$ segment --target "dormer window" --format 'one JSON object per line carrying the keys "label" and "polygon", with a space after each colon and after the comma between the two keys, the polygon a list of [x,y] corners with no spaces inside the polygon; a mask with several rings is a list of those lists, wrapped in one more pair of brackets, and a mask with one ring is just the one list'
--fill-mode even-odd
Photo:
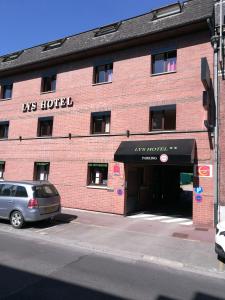
{"label": "dormer window", "polygon": [[177,14],[182,12],[182,7],[181,3],[177,2],[179,3],[177,3],[160,8],[156,10],[152,11],[153,15],[153,20],[158,19],[166,17]]}
{"label": "dormer window", "polygon": [[63,43],[64,43],[66,39],[59,39],[61,40],[57,40],[53,42],[48,43],[43,46],[43,50],[41,51],[46,51],[54,49],[61,47]]}
{"label": "dormer window", "polygon": [[18,51],[20,52],[16,52],[5,56],[3,56],[2,62],[8,62],[14,60],[15,60],[21,55],[23,51]]}
{"label": "dormer window", "polygon": [[105,26],[99,28],[95,33],[95,37],[101,36],[107,34],[115,32],[118,30],[121,24],[121,22],[116,22],[118,23],[115,23]]}

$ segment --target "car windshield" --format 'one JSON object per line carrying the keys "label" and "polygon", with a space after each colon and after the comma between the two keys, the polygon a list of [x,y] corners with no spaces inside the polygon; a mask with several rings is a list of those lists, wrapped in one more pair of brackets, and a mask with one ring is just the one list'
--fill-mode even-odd
{"label": "car windshield", "polygon": [[56,196],[60,195],[59,194],[55,187],[52,185],[38,185],[40,186],[35,186],[33,187],[34,195],[35,198],[46,198]]}

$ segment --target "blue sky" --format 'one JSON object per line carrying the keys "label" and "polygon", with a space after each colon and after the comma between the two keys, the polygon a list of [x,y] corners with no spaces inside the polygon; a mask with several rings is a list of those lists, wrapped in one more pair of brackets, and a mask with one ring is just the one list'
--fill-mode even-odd
{"label": "blue sky", "polygon": [[71,35],[124,19],[148,12],[153,9],[164,5],[176,2],[176,0],[0,0],[0,10],[1,14],[0,21],[1,34],[0,55],[2,55],[22,49],[27,48],[66,36]]}

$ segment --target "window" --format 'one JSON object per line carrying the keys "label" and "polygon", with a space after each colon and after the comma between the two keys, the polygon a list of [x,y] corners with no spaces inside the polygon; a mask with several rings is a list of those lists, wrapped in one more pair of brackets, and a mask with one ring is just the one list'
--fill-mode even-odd
{"label": "window", "polygon": [[175,130],[176,128],[176,105],[166,105],[164,106],[159,106],[151,107],[150,110],[150,131],[159,130]]}
{"label": "window", "polygon": [[101,36],[107,34],[115,32],[118,30],[121,24],[121,22],[116,22],[118,23],[115,23],[105,26],[99,28],[95,33],[95,37]]}
{"label": "window", "polygon": [[4,161],[0,161],[0,180],[3,180],[4,178],[5,166],[5,162]]}
{"label": "window", "polygon": [[61,47],[63,43],[64,43],[66,39],[65,38],[63,39],[57,40],[44,45],[43,48],[42,52],[43,51],[46,51],[54,49]]}
{"label": "window", "polygon": [[45,185],[42,184],[42,185],[32,187],[32,188],[34,192],[34,197],[37,198],[45,198],[59,196],[59,194],[55,187],[52,185],[47,184]]}
{"label": "window", "polygon": [[161,8],[153,11],[153,20],[169,16],[183,12],[182,11],[182,7],[180,3],[175,3]]}
{"label": "window", "polygon": [[28,197],[28,195],[25,187],[21,186],[14,186],[13,195],[16,197]]}
{"label": "window", "polygon": [[46,162],[35,162],[34,169],[34,180],[38,180],[42,181],[44,180],[48,180],[49,173],[50,163]]}
{"label": "window", "polygon": [[9,122],[7,121],[5,122],[0,122],[0,139],[7,139],[8,137]]}
{"label": "window", "polygon": [[105,186],[107,186],[108,176],[108,164],[98,163],[89,163],[88,166],[88,185]]}
{"label": "window", "polygon": [[106,64],[104,65],[96,66],[94,69],[94,81],[93,79],[94,84],[100,83],[111,82],[112,82],[113,68],[113,64]]}
{"label": "window", "polygon": [[47,76],[42,78],[41,92],[43,93],[46,92],[52,92],[56,90],[56,75],[50,75],[52,76]]}
{"label": "window", "polygon": [[152,57],[152,74],[158,74],[163,73],[174,72],[176,71],[177,57],[177,51],[175,50],[176,51],[172,51],[154,55]]}
{"label": "window", "polygon": [[10,184],[0,184],[0,196],[7,196],[5,197],[9,196],[12,196],[12,193],[14,186]]}
{"label": "window", "polygon": [[13,84],[5,84],[7,85],[2,85],[1,90],[1,98],[7,100],[7,99],[11,99],[12,97]]}
{"label": "window", "polygon": [[20,51],[18,52],[17,52],[4,56],[2,62],[8,62],[14,60],[16,60],[23,52],[24,51]]}
{"label": "window", "polygon": [[48,136],[52,136],[53,126],[53,117],[42,117],[44,118],[39,118],[38,121],[38,129],[37,136],[39,137]]}
{"label": "window", "polygon": [[97,112],[91,114],[91,134],[99,134],[110,133],[110,126],[111,112]]}

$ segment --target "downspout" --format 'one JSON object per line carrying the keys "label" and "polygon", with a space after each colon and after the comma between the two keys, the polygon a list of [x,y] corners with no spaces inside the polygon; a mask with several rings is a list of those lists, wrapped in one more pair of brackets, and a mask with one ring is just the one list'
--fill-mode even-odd
{"label": "downspout", "polygon": [[219,55],[218,51],[219,51],[218,45],[219,47],[219,39],[216,28],[211,26],[211,20],[207,18],[207,21],[211,36],[211,42],[213,49],[213,92],[215,104],[215,116],[214,137],[214,151],[213,155],[214,159],[214,173],[213,171],[214,179],[214,225],[218,224],[219,218],[219,165],[218,160],[219,156],[218,153],[219,149],[218,140],[218,107],[218,103],[219,99],[218,95],[219,91],[219,87],[218,82],[219,84],[218,75]]}
{"label": "downspout", "polygon": [[215,36],[214,39],[213,43],[214,55],[214,72],[213,76],[214,76],[213,82],[214,86],[215,109],[215,120],[214,141],[214,222],[215,226],[218,223],[219,219],[219,170],[218,157],[219,159],[218,152],[218,146],[219,148],[218,141],[218,103],[219,99],[218,94],[219,89],[218,88],[218,40]]}
{"label": "downspout", "polygon": [[[214,31],[214,35],[211,39],[212,44],[214,52],[214,65],[213,84],[215,104],[215,117],[214,140],[214,224],[216,225],[220,220],[220,216],[219,193],[219,189],[220,185],[219,178],[219,62],[222,70],[223,59],[222,55],[223,39],[222,35],[223,33],[223,16],[222,12],[223,4],[223,0],[219,0],[220,9],[219,26],[219,37],[217,33],[217,28],[215,27]],[[216,18],[215,14],[213,18]],[[216,3],[218,1],[215,1],[215,5]]]}
{"label": "downspout", "polygon": [[220,30],[220,46],[219,44],[220,49],[220,53],[219,58],[221,68],[222,70],[223,56],[222,58],[223,50],[222,52],[223,47],[222,49],[223,45],[223,0],[220,0],[220,26],[219,24]]}

